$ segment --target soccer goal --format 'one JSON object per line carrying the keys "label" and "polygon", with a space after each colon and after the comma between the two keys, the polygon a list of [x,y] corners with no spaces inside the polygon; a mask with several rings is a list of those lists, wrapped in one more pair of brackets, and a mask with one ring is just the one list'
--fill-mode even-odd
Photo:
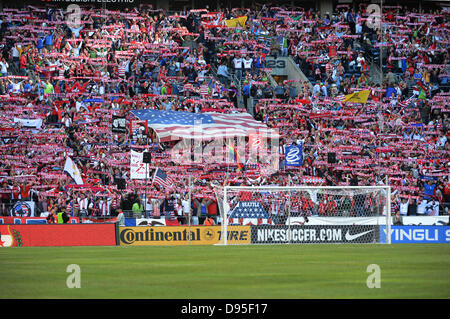
{"label": "soccer goal", "polygon": [[[284,187],[268,186],[226,186],[215,192],[218,199],[221,218],[221,233],[228,236],[221,236],[221,245],[244,243],[257,244],[333,243],[391,243],[391,191],[389,186],[288,186]],[[247,242],[239,240],[243,233],[248,235]]]}

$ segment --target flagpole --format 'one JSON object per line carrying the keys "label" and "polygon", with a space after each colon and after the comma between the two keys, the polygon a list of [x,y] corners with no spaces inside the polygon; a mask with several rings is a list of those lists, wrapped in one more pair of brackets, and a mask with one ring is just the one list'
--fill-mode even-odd
{"label": "flagpole", "polygon": [[146,219],[147,217],[147,196],[148,178],[148,163],[145,163],[146,167],[145,179],[146,181],[144,191],[144,215]]}
{"label": "flagpole", "polygon": [[[144,215],[146,219],[147,217],[147,196],[148,178],[148,163],[144,163],[146,164],[146,170],[145,177],[146,181],[144,191],[144,201],[145,199],[144,208]],[[146,132],[146,148],[144,152],[147,152],[148,143],[149,135],[148,137],[148,132]]]}
{"label": "flagpole", "polygon": [[380,72],[381,78],[380,76],[381,83],[380,87],[382,88],[383,82],[383,59],[382,55],[383,51],[383,45],[385,38],[383,23],[383,0],[380,0],[380,26],[382,38],[380,49]]}
{"label": "flagpole", "polygon": [[192,195],[191,188],[192,190],[191,179],[191,175],[189,175],[189,209],[188,222],[189,244],[190,246],[191,244],[191,213],[192,215],[191,208],[191,199]]}

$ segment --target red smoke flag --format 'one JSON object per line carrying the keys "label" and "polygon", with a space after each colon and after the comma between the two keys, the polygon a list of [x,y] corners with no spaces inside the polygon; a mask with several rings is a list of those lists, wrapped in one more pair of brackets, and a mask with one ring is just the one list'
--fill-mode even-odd
{"label": "red smoke flag", "polygon": [[262,134],[258,133],[250,133],[249,136],[249,140],[250,150],[252,153],[256,153],[262,149],[263,141],[263,139]]}

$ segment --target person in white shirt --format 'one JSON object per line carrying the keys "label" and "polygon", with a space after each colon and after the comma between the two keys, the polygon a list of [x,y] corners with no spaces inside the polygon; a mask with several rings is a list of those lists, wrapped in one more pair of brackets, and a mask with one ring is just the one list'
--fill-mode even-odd
{"label": "person in white shirt", "polygon": [[19,70],[20,62],[20,54],[19,49],[21,49],[21,45],[17,45],[12,48],[12,55],[13,61],[17,69],[18,70]]}
{"label": "person in white shirt", "polygon": [[145,218],[151,218],[153,215],[153,202],[151,198],[147,196],[147,197],[144,202],[144,206],[145,212],[144,214]]}
{"label": "person in white shirt", "polygon": [[0,70],[2,77],[6,77],[8,74],[8,69],[9,65],[5,59],[3,58],[1,62],[0,60],[0,68],[1,66]]}
{"label": "person in white shirt", "polygon": [[408,207],[410,202],[409,199],[403,198],[402,199],[399,205],[399,209],[400,215],[405,216],[407,215],[408,211]]}
{"label": "person in white shirt", "polygon": [[72,34],[75,38],[79,38],[80,37],[80,33],[81,31],[84,27],[84,25],[81,25],[78,27],[74,25],[75,26],[69,27],[72,33]]}
{"label": "person in white shirt", "polygon": [[185,223],[188,224],[189,224],[189,219],[191,211],[191,204],[189,200],[189,196],[187,195],[185,195],[182,200],[181,203],[183,214],[185,218]]}
{"label": "person in white shirt", "polygon": [[328,92],[327,85],[325,84],[323,84],[321,88],[322,96],[327,97],[328,97]]}
{"label": "person in white shirt", "polygon": [[236,56],[233,60],[233,64],[236,77],[240,80],[242,76],[242,58],[238,56]]}
{"label": "person in white shirt", "polygon": [[85,103],[82,101],[82,97],[79,97],[78,102],[77,100],[75,104],[76,110],[78,113],[81,109],[82,108],[86,110],[88,113],[89,111],[89,110]]}
{"label": "person in white shirt", "polygon": [[123,212],[120,208],[118,211],[117,220],[118,224],[119,222],[119,226],[125,226],[125,217]]}
{"label": "person in white shirt", "polygon": [[443,131],[443,135],[436,141],[437,146],[443,148],[445,145],[447,141],[447,138],[444,132]]}
{"label": "person in white shirt", "polygon": [[63,121],[63,125],[64,123],[65,127],[69,128],[72,124],[72,120],[67,113],[64,116]]}
{"label": "person in white shirt", "polygon": [[78,199],[78,201],[80,208],[80,216],[82,216],[83,217],[88,215],[88,209],[89,201],[86,195],[82,194],[81,196],[82,197]]}
{"label": "person in white shirt", "polygon": [[105,216],[109,215],[108,206],[108,204],[107,199],[101,199],[99,202],[99,212],[100,216]]}
{"label": "person in white shirt", "polygon": [[362,65],[365,64],[365,58],[363,56],[362,52],[360,52],[359,55],[356,60],[357,64],[357,68],[358,67],[361,72],[362,70]]}
{"label": "person in white shirt", "polygon": [[73,46],[68,40],[67,45],[67,47],[72,54],[74,56],[78,57],[80,54],[83,43],[83,41],[81,40],[79,41],[72,41],[74,42]]}
{"label": "person in white shirt", "polygon": [[317,83],[314,85],[312,93],[313,93],[313,96],[317,97],[321,95],[321,86],[319,82],[315,82]]}
{"label": "person in white shirt", "polygon": [[242,61],[244,69],[245,76],[246,75],[250,73],[251,73],[252,68],[253,60],[250,56],[246,56]]}
{"label": "person in white shirt", "polygon": [[11,81],[10,79],[10,82],[12,86],[11,92],[17,94],[21,92],[22,90],[22,82],[24,81]]}

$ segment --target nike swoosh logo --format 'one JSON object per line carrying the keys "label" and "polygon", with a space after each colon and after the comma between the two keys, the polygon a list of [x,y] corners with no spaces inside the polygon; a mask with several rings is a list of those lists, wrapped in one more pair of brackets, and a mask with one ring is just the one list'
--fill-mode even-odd
{"label": "nike swoosh logo", "polygon": [[347,229],[346,235],[345,233],[345,238],[347,241],[351,241],[364,235],[373,231],[374,230],[370,230],[362,233],[356,234],[351,235]]}

